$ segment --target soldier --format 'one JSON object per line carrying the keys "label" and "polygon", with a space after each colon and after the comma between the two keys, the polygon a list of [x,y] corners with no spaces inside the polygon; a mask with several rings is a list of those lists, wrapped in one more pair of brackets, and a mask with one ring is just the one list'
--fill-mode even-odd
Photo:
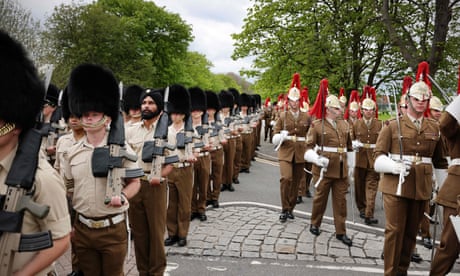
{"label": "soldier", "polygon": [[[147,175],[141,179],[141,184],[140,191],[130,201],[129,217],[132,227],[135,249],[136,263],[139,275],[163,275],[166,268],[166,256],[163,243],[166,225],[167,197],[167,183],[165,180],[157,179],[147,176],[152,173],[152,163],[142,161],[142,155],[145,142],[154,140],[154,135],[158,127],[168,127],[158,125],[159,119],[162,114],[164,106],[162,94],[163,90],[157,90],[145,89],[138,98],[140,105],[142,119],[140,123],[134,125],[127,129],[126,134],[126,141],[132,148],[138,156],[138,163]],[[172,169],[172,165],[163,165],[161,174],[164,178],[169,174]]]}
{"label": "soldier", "polygon": [[342,118],[344,118],[345,114],[346,107],[347,101],[347,99],[345,95],[345,89],[342,87],[341,86],[339,93],[339,97],[338,97],[342,113],[341,119]]}
{"label": "soldier", "polygon": [[221,109],[220,113],[226,135],[227,144],[223,144],[224,156],[224,161],[222,175],[222,184],[221,191],[227,190],[233,193],[234,189],[233,185],[234,177],[234,167],[237,141],[239,134],[238,130],[234,129],[235,125],[232,121],[231,111],[233,108],[234,103],[234,98],[231,92],[223,90],[219,94],[219,98],[221,105]]}
{"label": "soldier", "polygon": [[352,127],[355,121],[356,121],[361,118],[360,105],[359,107],[360,103],[358,92],[357,90],[352,90],[351,94],[350,95],[349,105],[347,109],[345,110],[344,119],[347,120],[348,124]]}
{"label": "soldier", "polygon": [[383,198],[386,218],[384,252],[384,263],[385,275],[406,275],[411,259],[411,254],[415,244],[418,227],[422,216],[426,202],[430,199],[432,188],[432,165],[436,168],[446,168],[448,162],[443,158],[442,143],[439,133],[439,127],[436,122],[428,118],[423,119],[423,114],[427,107],[431,94],[428,85],[421,81],[412,85],[406,97],[406,101],[408,105],[407,113],[400,118],[389,122],[388,126],[384,127],[379,134],[374,152],[375,161],[374,165],[375,171],[384,174],[379,183],[379,189],[383,194]]}
{"label": "soldier", "polygon": [[[313,197],[309,189],[312,176],[311,173],[312,164],[309,162],[305,162],[305,166],[304,173],[299,186],[299,191],[296,203],[298,204],[303,202],[302,196],[306,196],[308,198],[309,198]],[[303,112],[308,112],[310,108],[310,104],[308,92],[308,89],[305,85],[301,93],[300,104],[300,111]]]}
{"label": "soldier", "polygon": [[242,172],[246,173],[250,173],[251,160],[252,156],[253,140],[253,129],[250,120],[248,110],[251,105],[251,100],[248,94],[242,93],[239,97],[238,102],[238,106],[240,110],[239,115],[241,122],[239,128],[241,135],[242,143],[242,147],[240,167],[240,173]]}
{"label": "soldier", "polygon": [[[56,144],[56,159],[54,163],[54,167],[61,175],[64,180],[64,170],[62,166],[65,164],[69,149],[84,138],[85,134],[79,118],[75,114],[71,114],[69,110],[68,103],[68,96],[67,89],[65,89],[62,95],[61,103],[62,109],[62,115],[65,121],[70,129],[70,133],[67,134],[60,137],[59,138]],[[75,246],[73,243],[73,238],[71,238],[71,251],[72,271],[69,276],[83,275],[83,272],[79,269],[78,260],[74,250]],[[75,211],[72,206],[71,201],[71,194],[73,193],[73,189],[70,188],[68,191],[66,186],[67,196],[70,215],[72,226],[74,223],[75,215]]]}
{"label": "soldier", "polygon": [[[236,136],[235,149],[234,165],[233,170],[233,175],[232,180],[234,184],[240,184],[239,177],[240,170],[241,168],[241,164],[243,149],[243,142],[241,133],[242,129],[238,123],[234,122],[235,132],[237,132]],[[238,90],[234,88],[229,88],[228,91],[232,93],[233,97],[233,101],[232,116],[237,116],[239,112],[239,106],[238,106],[240,94]]]}
{"label": "soldier", "polygon": [[272,115],[273,110],[272,105],[270,101],[270,97],[267,97],[264,104],[264,108],[263,113],[264,111],[263,118],[265,122],[264,129],[264,141],[267,141],[267,136],[269,139],[270,144],[272,141],[272,131],[273,127],[270,123]]}
{"label": "soldier", "polygon": [[[348,246],[352,246],[352,241],[346,234],[346,228],[345,223],[347,215],[346,195],[349,184],[347,178],[348,174],[347,161],[347,152],[352,150],[349,130],[350,129],[346,121],[340,119],[341,113],[341,107],[338,98],[333,95],[329,95],[326,99],[327,84],[327,80],[322,80],[316,102],[310,114],[315,116],[319,120],[314,121],[307,134],[307,150],[304,157],[306,161],[313,163],[312,172],[316,190],[313,201],[312,213],[310,231],[313,235],[320,236],[320,227],[325,210],[327,206],[327,202],[330,190],[332,190],[332,198],[334,221],[336,232],[336,238]],[[325,114],[323,115],[323,109],[325,109]]]}
{"label": "soldier", "polygon": [[[25,191],[32,194],[31,199],[40,206],[49,205],[49,213],[42,218],[37,217],[28,211],[18,215],[22,216],[18,231],[6,230],[10,225],[6,222],[14,223],[11,214],[16,213],[14,209],[14,202],[9,202],[14,195],[10,194],[9,198],[4,198],[11,186],[6,183],[11,178],[10,173],[17,167],[16,159],[22,155],[18,149],[25,147],[30,148],[33,142],[28,134],[31,133],[43,103],[45,90],[33,64],[28,58],[24,48],[4,31],[0,31],[0,91],[1,95],[0,108],[0,194],[5,201],[2,205],[0,214],[2,218],[8,210],[10,216],[2,220],[0,242],[0,253],[3,258],[7,258],[14,254],[11,264],[9,258],[0,269],[2,276],[12,272],[5,271],[10,266],[14,275],[55,275],[53,262],[66,252],[69,247],[71,226],[62,179],[46,160],[39,158],[40,137],[37,137],[35,145],[37,149],[32,156],[26,156],[27,159],[37,162],[37,166],[30,169],[34,175],[32,186],[33,192],[26,188],[13,187],[13,193]],[[51,231],[52,244],[48,248],[33,252],[13,252],[19,249],[6,247],[9,242],[16,243],[8,239],[9,235],[32,234],[47,230]],[[22,166],[22,173],[26,173]],[[13,176],[18,179],[17,175]],[[7,206],[8,202],[11,206]]]}
{"label": "soldier", "polygon": [[129,120],[125,122],[125,127],[126,129],[136,123],[141,122],[142,117],[141,110],[141,104],[139,101],[139,99],[144,90],[141,86],[137,85],[131,85],[126,88],[123,94],[123,100],[122,102],[123,110]]}
{"label": "soldier", "polygon": [[167,225],[168,237],[164,242],[165,246],[170,246],[176,244],[181,247],[187,245],[187,236],[189,228],[191,215],[191,204],[193,184],[193,163],[196,159],[191,150],[191,143],[185,144],[185,122],[190,115],[191,109],[191,103],[189,91],[185,87],[176,84],[170,87],[169,105],[168,106],[172,123],[168,129],[168,142],[178,147],[171,153],[179,156],[180,163],[174,163],[174,168],[168,176],[169,198],[169,202],[167,212]]}
{"label": "soldier", "polygon": [[460,208],[460,188],[458,184],[460,180],[459,178],[460,174],[460,98],[458,95],[446,108],[446,113],[445,111],[440,120],[440,129],[442,134],[446,139],[449,152],[451,158],[451,162],[449,166],[447,178],[443,181],[441,176],[438,182],[441,186],[436,199],[437,203],[443,206],[443,232],[442,230],[440,245],[437,250],[431,265],[430,275],[447,275],[452,269],[460,253],[460,246],[458,237],[451,221],[450,216],[458,216]]}
{"label": "soldier", "polygon": [[193,139],[194,145],[203,144],[198,147],[194,147],[194,154],[197,159],[193,167],[194,172],[193,181],[193,190],[191,202],[191,220],[197,218],[201,221],[206,221],[207,217],[205,213],[206,207],[207,187],[208,189],[210,174],[210,169],[211,161],[209,151],[210,147],[209,142],[209,132],[208,121],[206,112],[207,108],[206,94],[200,87],[193,87],[189,89],[191,101],[191,114],[192,124],[195,134]]}
{"label": "soldier", "polygon": [[378,220],[374,218],[375,201],[379,179],[379,174],[375,172],[373,167],[374,161],[373,156],[373,152],[378,135],[383,125],[382,121],[376,119],[376,106],[375,101],[370,98],[367,98],[363,100],[361,108],[362,108],[363,118],[359,119],[352,125],[352,142],[354,150],[356,150],[355,169],[354,173],[355,189],[355,201],[360,214],[360,217],[364,219],[367,225],[377,224]]}
{"label": "soldier", "polygon": [[56,144],[58,136],[57,129],[58,117],[60,113],[58,109],[59,90],[54,84],[50,84],[47,90],[45,102],[42,109],[40,121],[42,124],[42,133],[43,137],[42,142],[41,149],[44,155],[51,165],[54,165],[55,160],[56,148]]}
{"label": "soldier", "polygon": [[[104,160],[97,159],[99,153],[114,146],[109,138],[117,131],[123,141],[120,152],[125,151],[130,155],[135,155],[130,148],[124,150],[124,137],[122,117],[120,112],[119,91],[117,82],[111,71],[100,66],[92,64],[81,64],[72,70],[68,86],[69,106],[70,112],[81,118],[81,123],[86,133],[85,138],[70,148],[64,169],[64,174],[68,187],[74,189],[72,203],[77,214],[74,226],[74,236],[75,252],[78,258],[80,268],[85,275],[123,275],[124,262],[127,252],[128,237],[127,212],[129,205],[128,200],[134,196],[139,190],[140,184],[139,178],[121,178],[118,183],[116,178],[109,177],[111,172],[116,174],[115,167],[109,172],[110,160],[118,157],[114,155],[104,155]],[[137,168],[136,163],[125,158],[121,158],[121,169],[130,168]],[[121,184],[121,193],[108,194],[110,186],[116,187]],[[107,161],[107,166],[102,164]]]}
{"label": "soldier", "polygon": [[224,160],[224,154],[223,145],[227,144],[227,140],[224,135],[224,131],[222,128],[222,123],[219,116],[220,106],[220,102],[217,94],[212,91],[206,91],[208,122],[212,130],[209,139],[211,147],[209,148],[211,159],[211,173],[207,193],[207,200],[206,205],[212,205],[214,209],[219,207],[219,197],[221,189]]}
{"label": "soldier", "polygon": [[273,142],[279,148],[278,152],[278,156],[280,167],[280,193],[282,209],[281,213],[279,217],[280,222],[286,222],[287,219],[294,219],[293,211],[295,207],[300,183],[304,175],[304,162],[303,155],[305,152],[305,140],[306,134],[310,125],[310,118],[307,113],[299,111],[300,89],[300,74],[294,74],[292,83],[287,95],[289,107],[289,111],[281,113],[279,118],[276,123],[274,130]]}

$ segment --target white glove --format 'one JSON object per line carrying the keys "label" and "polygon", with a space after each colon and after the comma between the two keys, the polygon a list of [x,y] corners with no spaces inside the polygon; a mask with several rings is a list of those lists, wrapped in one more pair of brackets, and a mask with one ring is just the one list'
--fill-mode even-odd
{"label": "white glove", "polygon": [[456,96],[454,100],[447,106],[445,110],[452,116],[456,119],[459,124],[460,122],[460,97],[458,96]]}
{"label": "white glove", "polygon": [[358,140],[353,140],[352,143],[352,147],[354,151],[360,150],[358,149],[361,147],[363,147],[363,143],[362,143]]}
{"label": "white glove", "polygon": [[275,126],[276,122],[275,120],[271,120],[270,123],[270,124],[272,127]]}
{"label": "white glove", "polygon": [[403,162],[399,161],[396,161],[390,158],[386,155],[379,155],[376,159],[374,163],[374,168],[376,172],[385,173],[389,173],[393,174],[398,175],[402,173],[406,176],[408,175],[411,167],[412,166],[408,163]]}
{"label": "white glove", "polygon": [[274,145],[278,145],[282,143],[286,140],[287,140],[288,132],[287,130],[282,130],[279,134],[275,134],[272,139]]}
{"label": "white glove", "polygon": [[318,166],[325,168],[327,168],[329,161],[329,159],[325,157],[319,156],[314,150],[310,149],[306,151],[304,155],[304,159],[309,162],[316,164]]}

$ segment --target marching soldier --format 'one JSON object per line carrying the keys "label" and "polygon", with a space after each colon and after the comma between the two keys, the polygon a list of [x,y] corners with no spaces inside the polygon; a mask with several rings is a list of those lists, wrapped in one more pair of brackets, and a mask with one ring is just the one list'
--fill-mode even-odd
{"label": "marching soldier", "polygon": [[251,99],[248,94],[242,93],[239,97],[238,102],[238,106],[240,110],[239,114],[241,121],[239,128],[241,134],[242,146],[241,158],[240,167],[240,172],[248,173],[250,172],[250,168],[252,156],[253,140],[254,139],[253,134],[253,126],[252,128],[248,110],[251,105]]}
{"label": "marching soldier", "polygon": [[178,147],[170,154],[178,155],[180,162],[173,164],[174,168],[168,176],[169,198],[169,202],[167,212],[167,225],[168,237],[164,242],[165,246],[170,246],[176,244],[181,247],[186,246],[187,242],[187,235],[189,230],[191,214],[191,205],[193,186],[193,163],[197,161],[190,147],[192,147],[191,142],[187,144],[185,140],[186,136],[185,122],[191,114],[191,103],[189,91],[185,87],[176,84],[170,87],[169,103],[168,107],[172,123],[168,129],[168,142]]}
{"label": "marching soldier", "polygon": [[274,130],[273,142],[279,148],[278,152],[278,156],[280,167],[280,193],[282,209],[281,213],[279,217],[280,222],[286,222],[287,219],[294,219],[293,211],[296,205],[300,182],[305,174],[303,170],[305,161],[303,155],[306,149],[305,144],[305,140],[306,134],[310,125],[310,118],[308,114],[299,111],[300,89],[300,74],[294,74],[292,83],[287,96],[288,100],[289,110],[280,114],[280,116],[275,125]]}
{"label": "marching soldier", "polygon": [[234,184],[240,184],[239,177],[238,179],[241,168],[242,157],[243,147],[243,142],[241,133],[242,129],[240,126],[240,124],[236,122],[236,117],[238,116],[239,110],[239,106],[238,106],[240,94],[238,90],[234,88],[229,88],[228,91],[233,95],[233,99],[232,116],[234,116],[235,121],[234,123],[235,129],[238,133],[237,135],[236,133],[235,152],[232,182],[233,181]]}
{"label": "marching soldier", "polygon": [[312,174],[316,189],[313,201],[312,213],[310,231],[313,235],[320,236],[320,228],[323,216],[325,211],[330,190],[332,190],[332,194],[334,222],[336,231],[336,238],[348,246],[352,246],[352,241],[346,234],[346,228],[345,223],[347,215],[346,195],[349,184],[347,178],[348,174],[347,161],[347,152],[352,150],[348,123],[340,118],[342,113],[340,103],[336,96],[330,94],[326,99],[327,87],[327,80],[322,80],[316,102],[310,113],[319,119],[314,121],[307,134],[307,150],[304,157],[306,161],[313,163]]}
{"label": "marching soldier", "polygon": [[265,120],[264,131],[264,141],[267,141],[267,136],[269,139],[270,144],[272,141],[272,130],[273,128],[271,124],[270,125],[273,109],[272,105],[270,101],[270,97],[267,97],[265,101],[263,112],[264,112],[263,116],[264,122]]}
{"label": "marching soldier", "polygon": [[191,113],[192,123],[195,133],[193,140],[193,144],[203,144],[199,147],[194,147],[194,153],[197,160],[193,166],[194,174],[192,199],[191,200],[191,220],[197,218],[201,221],[206,221],[207,217],[205,213],[206,207],[207,188],[208,188],[210,176],[210,170],[211,160],[209,151],[210,147],[209,142],[209,129],[208,122],[206,122],[202,119],[208,117],[206,113],[207,107],[206,94],[200,87],[193,87],[189,89],[191,101]]}
{"label": "marching soldier", "polygon": [[352,140],[353,148],[357,151],[356,153],[354,177],[355,185],[355,201],[360,214],[360,217],[364,219],[367,225],[377,224],[378,220],[374,218],[375,200],[380,176],[373,168],[374,161],[373,156],[373,152],[378,135],[383,125],[382,121],[377,119],[375,114],[376,104],[370,97],[363,100],[361,108],[363,114],[363,118],[359,119],[352,125]]}
{"label": "marching soldier", "polygon": [[224,160],[224,152],[223,145],[227,144],[227,140],[224,135],[224,131],[222,128],[222,123],[219,116],[220,106],[218,95],[212,91],[206,91],[208,122],[212,130],[209,139],[211,147],[209,148],[211,159],[211,172],[209,184],[207,191],[207,200],[206,205],[212,205],[214,209],[219,207],[219,197],[221,189]]}
{"label": "marching soldier", "polygon": [[[0,255],[7,262],[2,262],[0,269],[2,275],[14,274],[15,275],[55,275],[53,262],[66,252],[69,246],[71,226],[62,179],[46,160],[38,157],[39,153],[40,139],[37,134],[36,145],[37,150],[30,156],[24,156],[29,160],[35,160],[38,164],[30,169],[34,176],[32,185],[33,193],[30,198],[33,202],[42,206],[49,205],[49,213],[42,218],[37,217],[30,212],[17,213],[21,222],[17,233],[10,229],[16,227],[11,215],[16,213],[14,202],[9,202],[15,191],[2,203],[0,214],[3,218],[4,212],[9,212],[8,217],[2,220],[0,242]],[[29,135],[42,106],[45,90],[32,61],[28,59],[24,48],[6,33],[0,30],[0,91],[1,95],[0,108],[0,195],[5,196],[10,188],[11,176],[18,180],[18,175],[10,176],[17,167],[16,159],[21,156],[20,150],[25,148],[30,149],[32,141]],[[49,247],[38,249],[34,252],[17,252],[19,248],[11,248],[7,245],[16,243],[8,239],[10,235],[23,234],[31,234],[50,230],[52,242]],[[29,187],[20,188],[14,183],[13,189],[22,193],[21,189],[30,194]],[[10,254],[14,254],[10,264]],[[26,174],[23,166],[21,173]]]}
{"label": "marching soldier", "polygon": [[[309,162],[305,162],[305,166],[304,173],[299,186],[299,191],[296,203],[298,204],[303,202],[302,196],[306,196],[308,198],[309,198],[313,197],[310,191],[310,184],[312,176],[311,173],[312,164]],[[300,104],[300,111],[303,112],[309,112],[310,106],[310,104],[308,92],[308,89],[305,85],[301,93]]]}
{"label": "marching soldier", "polygon": [[422,118],[431,95],[429,87],[422,80],[412,85],[406,97],[406,101],[408,105],[407,113],[401,117],[389,122],[388,126],[384,127],[379,134],[374,152],[375,161],[374,165],[375,171],[384,174],[379,184],[379,189],[383,194],[384,205],[386,218],[384,252],[384,275],[406,275],[410,263],[412,251],[415,245],[417,232],[426,202],[430,199],[432,188],[432,166],[442,169],[447,167],[447,161],[443,158],[442,143],[439,133],[439,126],[435,121],[428,118]]}
{"label": "marching soldier", "polygon": [[129,120],[125,122],[125,127],[126,129],[133,125],[133,124],[141,122],[142,118],[141,109],[141,104],[139,101],[140,96],[144,91],[144,89],[138,85],[131,85],[126,88],[123,94],[123,100],[122,102],[123,110]]}
{"label": "marching soldier", "polygon": [[[168,125],[159,126],[159,118],[163,115],[164,103],[162,94],[163,90],[154,90],[148,89],[143,91],[137,100],[140,102],[141,118],[141,122],[133,125],[126,130],[126,141],[132,148],[138,157],[137,162],[147,176],[141,178],[140,192],[130,199],[129,217],[133,233],[136,263],[139,275],[163,275],[167,266],[165,250],[163,242],[165,233],[166,223],[167,201],[167,180],[157,179],[148,176],[152,173],[152,163],[143,161],[142,156],[143,150],[147,141],[153,141],[155,133],[159,127],[163,127],[167,130]],[[172,165],[161,165],[161,176],[165,177],[172,171]],[[154,139],[163,139],[160,137]]]}
{"label": "marching soldier", "polygon": [[221,191],[227,190],[231,192],[235,191],[234,190],[233,183],[235,157],[236,153],[236,146],[239,134],[238,130],[235,128],[235,124],[231,115],[231,111],[233,108],[234,103],[234,98],[231,92],[227,91],[221,91],[219,94],[219,98],[221,105],[221,109],[220,113],[224,128],[225,136],[227,143],[223,144],[224,158],[223,168],[222,175],[222,184]]}
{"label": "marching soldier", "polygon": [[344,114],[344,118],[348,123],[350,127],[352,127],[355,121],[362,117],[361,116],[360,108],[359,104],[360,102],[358,92],[357,90],[352,90],[351,94],[350,95],[349,105]]}
{"label": "marching soldier", "polygon": [[[111,71],[97,65],[89,64],[82,64],[73,69],[70,76],[68,87],[69,106],[70,112],[81,118],[81,123],[86,133],[84,139],[70,148],[64,169],[64,174],[68,187],[73,189],[72,205],[77,213],[74,225],[74,238],[75,252],[78,258],[80,268],[85,275],[124,275],[123,265],[127,252],[128,235],[127,231],[128,227],[126,213],[129,207],[128,200],[138,192],[140,187],[139,177],[125,178],[111,178],[109,174],[117,172],[118,167],[109,169],[110,161],[118,155],[103,155],[104,160],[96,153],[102,153],[114,146],[109,138],[113,135],[118,133],[124,142],[122,117],[120,112],[119,91],[117,82]],[[121,158],[121,169],[126,172],[126,168],[137,169],[136,163],[126,158]],[[126,151],[127,155],[134,155],[131,149],[117,144],[120,148],[120,158],[122,151]],[[122,188],[120,194],[106,190],[109,186]],[[106,131],[110,125],[110,132]],[[107,161],[107,166],[103,165]]]}
{"label": "marching soldier", "polygon": [[443,206],[443,232],[442,230],[440,245],[437,250],[431,265],[430,275],[447,275],[452,269],[460,253],[460,243],[452,222],[449,216],[458,216],[460,208],[460,186],[458,186],[460,173],[460,97],[458,96],[447,106],[446,111],[442,116],[440,122],[440,128],[442,135],[447,139],[447,148],[452,159],[448,171],[447,178],[443,182],[441,178],[438,183],[442,185],[436,198],[436,202]]}

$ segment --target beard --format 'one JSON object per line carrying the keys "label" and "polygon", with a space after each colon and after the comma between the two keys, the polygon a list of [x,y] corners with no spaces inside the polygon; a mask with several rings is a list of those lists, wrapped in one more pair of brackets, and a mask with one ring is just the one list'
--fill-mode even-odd
{"label": "beard", "polygon": [[151,119],[155,117],[160,114],[160,110],[158,110],[154,112],[148,110],[144,110],[143,112],[142,110],[142,119],[147,120]]}

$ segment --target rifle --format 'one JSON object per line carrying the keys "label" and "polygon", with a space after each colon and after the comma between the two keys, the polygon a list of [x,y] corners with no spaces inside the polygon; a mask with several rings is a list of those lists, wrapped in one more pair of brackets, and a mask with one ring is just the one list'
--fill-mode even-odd
{"label": "rifle", "polygon": [[[398,140],[400,152],[400,162],[403,163],[403,154],[402,137],[401,128],[398,114],[396,114],[396,120],[398,132]],[[396,195],[398,196],[402,195],[401,194],[402,185],[405,179],[404,172],[400,172],[398,185],[397,188]],[[395,106],[397,106],[396,94],[394,90],[393,93]]]}
{"label": "rifle", "polygon": [[92,157],[92,165],[93,175],[96,177],[107,177],[107,183],[106,192],[104,200],[105,205],[111,202],[112,197],[117,196],[121,198],[121,203],[124,204],[124,200],[121,196],[121,191],[123,187],[122,183],[124,178],[133,178],[142,177],[144,174],[142,168],[128,169],[123,168],[123,159],[127,159],[133,162],[137,162],[137,157],[135,154],[131,154],[126,150],[123,120],[121,113],[119,113],[112,123],[108,139],[108,146],[95,148]]}
{"label": "rifle", "polygon": [[201,143],[199,143],[198,146],[196,142],[194,146],[195,147],[202,147],[204,146],[209,144],[209,140],[210,134],[209,132],[210,130],[208,118],[208,114],[205,112],[202,117],[202,125],[196,127],[196,129],[198,133],[201,137],[203,146],[201,146]]}
{"label": "rifle", "polygon": [[142,160],[147,163],[152,163],[152,168],[148,180],[155,179],[160,179],[160,183],[161,182],[165,181],[161,174],[161,171],[163,164],[170,164],[179,162],[179,158],[177,155],[165,156],[165,149],[173,150],[177,147],[167,144],[169,119],[167,111],[167,107],[169,92],[169,87],[167,87],[165,92],[164,107],[163,113],[161,115],[156,126],[154,134],[154,141],[145,141],[142,151]]}
{"label": "rifle", "polygon": [[39,131],[34,128],[25,133],[20,142],[11,168],[6,179],[5,184],[8,186],[6,195],[2,197],[1,201],[0,222],[0,275],[11,275],[15,252],[30,252],[37,251],[52,247],[53,243],[50,231],[41,232],[29,234],[21,234],[21,230],[23,222],[24,212],[27,211],[39,219],[42,219],[48,215],[49,211],[49,206],[36,204],[32,198],[34,191],[34,182],[35,174],[38,163],[38,154],[41,142],[41,135]]}

